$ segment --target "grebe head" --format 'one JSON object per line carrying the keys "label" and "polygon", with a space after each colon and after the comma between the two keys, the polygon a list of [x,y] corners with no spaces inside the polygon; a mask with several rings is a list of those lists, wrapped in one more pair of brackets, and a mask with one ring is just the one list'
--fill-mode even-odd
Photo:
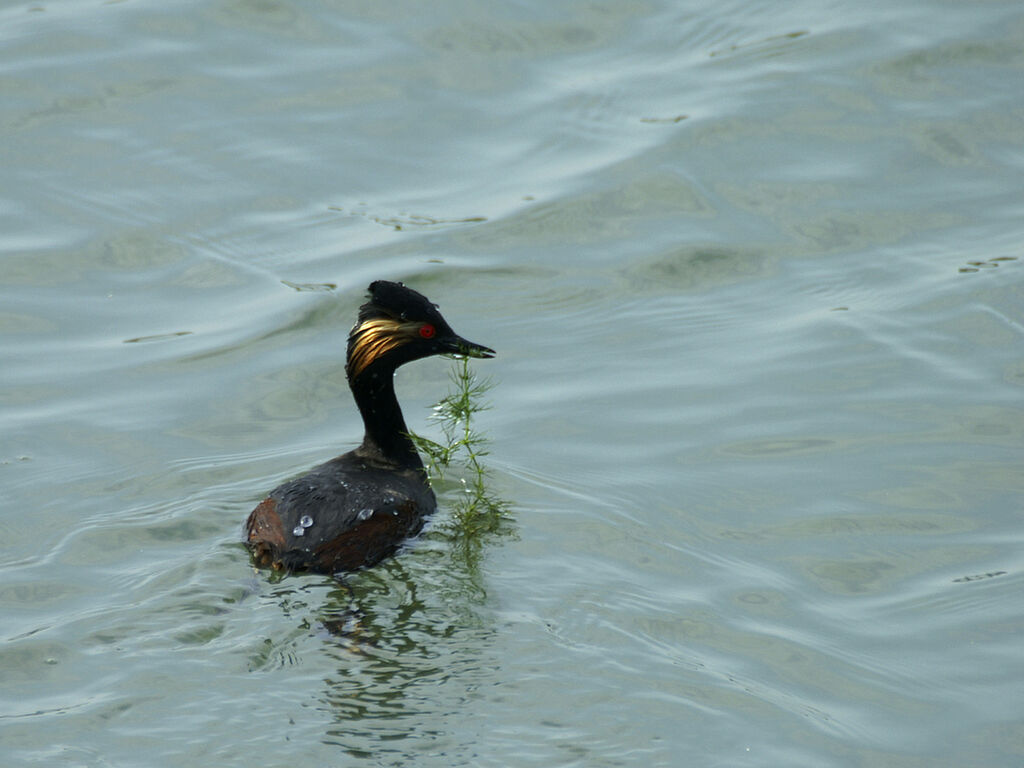
{"label": "grebe head", "polygon": [[376,281],[369,286],[368,302],[360,307],[358,318],[349,335],[346,371],[350,381],[354,381],[372,369],[386,365],[392,370],[404,363],[429,356],[450,354],[481,358],[492,358],[496,353],[489,348],[469,341],[457,335],[440,314],[436,306],[424,296],[398,282]]}

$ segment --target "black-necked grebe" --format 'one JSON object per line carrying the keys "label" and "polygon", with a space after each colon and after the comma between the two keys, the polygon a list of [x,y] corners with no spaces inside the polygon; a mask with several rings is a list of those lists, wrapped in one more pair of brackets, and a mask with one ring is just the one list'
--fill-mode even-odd
{"label": "black-necked grebe", "polygon": [[246,524],[247,542],[257,565],[289,570],[309,570],[332,573],[373,565],[393,552],[403,540],[417,533],[437,505],[420,458],[410,438],[394,390],[393,375],[400,364],[433,355],[452,354],[490,359],[495,351],[459,337],[425,296],[397,282],[375,281],[369,287],[369,301],[362,306],[348,339],[346,374],[365,426],[365,438],[359,447],[275,488],[251,513]]}

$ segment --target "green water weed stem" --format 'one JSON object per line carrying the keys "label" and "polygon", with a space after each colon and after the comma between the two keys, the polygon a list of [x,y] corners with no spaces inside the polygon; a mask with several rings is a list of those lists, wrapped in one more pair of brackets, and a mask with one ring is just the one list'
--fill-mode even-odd
{"label": "green water weed stem", "polygon": [[491,379],[479,379],[469,365],[468,357],[458,358],[450,374],[449,393],[433,406],[431,420],[439,424],[444,437],[441,443],[414,433],[409,434],[419,451],[427,457],[427,475],[436,482],[444,480],[454,466],[462,466],[466,476],[459,478],[464,490],[452,504],[454,519],[460,533],[471,538],[480,534],[498,532],[508,517],[508,503],[490,491],[487,484],[488,470],[483,461],[488,454],[488,438],[474,428],[474,418],[477,413],[490,407],[482,398],[493,386]]}

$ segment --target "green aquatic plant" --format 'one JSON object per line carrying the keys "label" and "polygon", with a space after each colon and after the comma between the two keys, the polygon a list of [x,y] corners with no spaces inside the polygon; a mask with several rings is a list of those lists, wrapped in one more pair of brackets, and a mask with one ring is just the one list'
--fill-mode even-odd
{"label": "green aquatic plant", "polygon": [[488,488],[488,470],[483,461],[488,452],[489,439],[474,427],[474,418],[477,413],[490,407],[482,398],[493,386],[491,379],[480,379],[470,367],[468,357],[459,357],[450,374],[449,393],[432,407],[431,420],[439,425],[443,434],[443,441],[439,442],[414,433],[409,433],[418,450],[427,457],[427,474],[436,485],[448,480],[456,468],[462,468],[462,476],[458,478],[462,486],[451,505],[454,521],[458,532],[471,539],[480,534],[499,532],[509,519],[508,504]]}

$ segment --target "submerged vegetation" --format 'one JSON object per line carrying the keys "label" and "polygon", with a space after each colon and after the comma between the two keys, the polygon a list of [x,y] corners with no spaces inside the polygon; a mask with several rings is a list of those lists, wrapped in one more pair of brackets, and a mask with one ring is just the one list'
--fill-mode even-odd
{"label": "submerged vegetation", "polygon": [[450,374],[451,383],[448,394],[433,406],[431,420],[439,424],[443,434],[443,442],[438,442],[414,433],[409,433],[418,450],[426,457],[428,474],[435,485],[451,479],[451,475],[460,469],[463,476],[458,479],[462,487],[451,504],[457,533],[471,540],[481,534],[500,532],[509,519],[508,504],[488,488],[488,471],[482,460],[488,453],[488,438],[473,427],[474,414],[489,408],[482,398],[493,385],[490,379],[479,379],[470,367],[468,357],[459,357]]}

